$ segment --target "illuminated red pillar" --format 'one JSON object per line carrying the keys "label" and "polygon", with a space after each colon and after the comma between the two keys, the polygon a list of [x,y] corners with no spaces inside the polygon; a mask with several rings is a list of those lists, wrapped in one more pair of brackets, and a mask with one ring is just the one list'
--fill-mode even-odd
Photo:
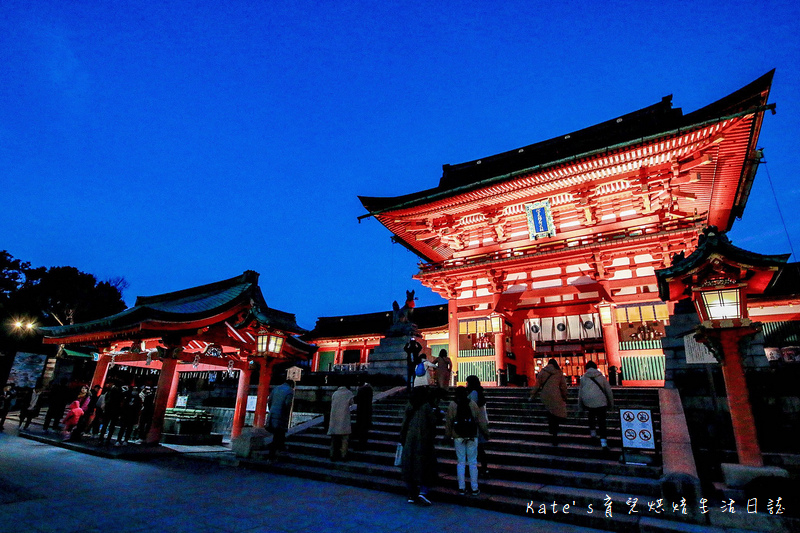
{"label": "illuminated red pillar", "polygon": [[260,362],[259,375],[259,382],[257,394],[256,410],[254,416],[254,427],[262,428],[265,427],[267,406],[274,360],[265,358]]}
{"label": "illuminated red pillar", "polygon": [[239,370],[239,377],[236,400],[231,437],[232,439],[240,436],[245,422],[247,401],[251,374],[251,370],[248,368]]}
{"label": "illuminated red pillar", "polygon": [[505,350],[504,333],[500,332],[494,334],[494,343],[495,357],[496,367],[497,371],[502,372],[505,368]]}
{"label": "illuminated red pillar", "polygon": [[177,375],[177,360],[172,358],[167,358],[162,361],[162,367],[154,402],[154,408],[152,424],[146,439],[147,444],[157,444],[160,440],[163,429],[165,412],[167,408],[169,399],[172,393],[174,379]]}
{"label": "illuminated red pillar", "polygon": [[[167,404],[167,408],[173,408],[175,407],[179,390],[178,383],[179,385],[180,372],[175,371],[171,380],[169,390],[169,394]],[[163,372],[163,366],[162,368],[162,374]]]}
{"label": "illuminated red pillar", "polygon": [[763,461],[758,440],[754,417],[751,405],[739,348],[739,341],[744,336],[752,334],[752,330],[748,329],[725,329],[719,330],[719,338],[723,353],[722,371],[725,383],[735,442],[739,459],[739,463],[743,465],[759,467],[763,466]]}
{"label": "illuminated red pillar", "polygon": [[[453,299],[448,300],[448,348],[449,356],[453,364],[453,371],[457,373],[458,371],[458,350],[459,346],[458,331],[458,310],[457,301],[454,297]],[[456,374],[458,376],[457,381],[464,381],[466,376],[461,377]]]}
{"label": "illuminated red pillar", "polygon": [[92,380],[91,387],[92,388],[97,385],[101,386],[105,383],[106,375],[107,377],[108,367],[110,362],[108,356],[100,355],[96,365]]}
{"label": "illuminated red pillar", "polygon": [[604,345],[606,356],[607,366],[616,366],[618,373],[621,369],[621,361],[619,349],[619,336],[616,322],[614,319],[610,325],[602,325]]}

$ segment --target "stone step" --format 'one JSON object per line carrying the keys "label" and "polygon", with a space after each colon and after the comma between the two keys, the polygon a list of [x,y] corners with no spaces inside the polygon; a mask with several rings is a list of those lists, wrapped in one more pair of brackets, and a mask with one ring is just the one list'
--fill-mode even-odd
{"label": "stone step", "polygon": [[[662,471],[656,466],[628,465],[619,463],[620,451],[604,451],[598,447],[593,448],[574,446],[570,447],[565,445],[555,448],[551,446],[533,447],[525,452],[514,446],[510,446],[506,450],[487,447],[487,458],[492,468],[499,468],[503,471],[520,467],[538,467],[575,472],[582,471],[597,474],[632,476],[639,478],[658,479]],[[365,451],[353,451],[356,457],[387,463],[393,461],[397,440],[374,441],[369,442],[369,449]],[[308,435],[288,442],[286,446],[291,449],[317,455],[328,455],[330,444],[330,437]],[[454,453],[452,443],[436,442],[437,457],[447,457]]]}
{"label": "stone step", "polygon": [[[481,483],[481,495],[474,497],[466,497],[458,495],[454,476],[443,475],[439,486],[431,488],[429,496],[434,503],[443,502],[483,508],[501,512],[523,515],[609,531],[640,533],[706,531],[713,532],[714,528],[703,527],[678,521],[626,514],[628,507],[625,502],[635,495],[548,485],[544,485],[537,489],[529,489],[525,483],[487,480]],[[280,461],[272,463],[246,460],[240,462],[246,466],[277,473],[356,486],[405,495],[405,487],[400,479],[399,468],[392,466],[380,468],[368,463],[360,464],[356,461],[331,463],[326,460],[315,460],[303,455],[286,454]],[[613,508],[612,518],[606,517],[603,504],[607,496]],[[537,514],[543,505],[547,514]],[[564,505],[570,506],[565,513]],[[554,502],[557,512],[553,513]]]}
{"label": "stone step", "polygon": [[[524,427],[532,425],[547,425],[547,417],[543,414],[539,416],[489,416],[489,425],[490,431],[503,428],[508,429],[516,428],[524,431]],[[399,427],[402,422],[402,416],[398,414],[392,414],[388,413],[382,414],[373,414],[373,425],[380,424],[395,425]],[[563,427],[570,427],[585,428],[588,433],[588,416],[570,414],[565,422],[560,425]],[[619,429],[621,425],[619,417],[615,416],[608,416],[606,419],[607,427]],[[654,430],[660,431],[660,416],[653,415],[653,420]],[[351,420],[354,424],[356,420],[354,416]]]}
{"label": "stone step", "polygon": [[[492,431],[492,437],[486,444],[486,450],[499,449],[505,449],[516,446],[521,450],[538,450],[551,448],[550,439],[546,424],[538,428],[533,428],[523,432]],[[590,455],[595,455],[594,449],[598,453],[603,453],[599,445],[599,439],[592,438],[587,431],[583,433],[572,433],[568,431],[564,431],[559,434],[559,447],[563,453],[580,453]],[[399,435],[399,425],[385,430],[381,427],[373,427],[369,434],[370,441],[387,441],[396,442]],[[324,428],[314,428],[294,438],[328,438]],[[613,449],[621,449],[622,441],[619,431],[609,434],[607,441],[609,447]],[[444,442],[445,437],[443,428],[437,428],[437,441]],[[655,441],[656,449],[660,449],[661,442],[658,436]]]}

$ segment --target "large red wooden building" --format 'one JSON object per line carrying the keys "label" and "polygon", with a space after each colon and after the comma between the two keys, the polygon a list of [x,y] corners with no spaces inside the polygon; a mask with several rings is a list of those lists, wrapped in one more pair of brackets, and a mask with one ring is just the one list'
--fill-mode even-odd
{"label": "large red wooden building", "polygon": [[568,377],[581,375],[585,361],[595,360],[605,373],[621,369],[625,384],[663,384],[664,358],[660,342],[674,305],[660,301],[654,270],[668,267],[674,253],[693,251],[702,228],[713,225],[726,232],[743,212],[761,156],[756,148],[764,113],[774,107],[767,103],[773,72],[691,114],[672,107],[671,96],[645,108],[581,130],[507,152],[445,167],[437,187],[397,197],[360,197],[365,209],[392,232],[395,239],[422,258],[416,279],[448,300],[448,343],[461,380],[474,373],[485,383],[529,380],[550,357],[557,358]]}

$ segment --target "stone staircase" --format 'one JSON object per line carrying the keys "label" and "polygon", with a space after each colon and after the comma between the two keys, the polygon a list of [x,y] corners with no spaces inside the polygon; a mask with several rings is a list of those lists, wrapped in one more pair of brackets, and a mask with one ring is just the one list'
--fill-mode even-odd
{"label": "stone staircase", "polygon": [[[658,389],[615,388],[615,408],[608,418],[609,450],[605,451],[590,437],[586,414],[577,409],[577,388],[569,389],[569,419],[562,427],[558,447],[550,444],[545,410],[540,401],[528,402],[529,388],[486,388],[488,416],[492,438],[486,445],[489,462],[489,476],[480,480],[481,495],[477,497],[458,496],[455,453],[451,443],[445,442],[443,423],[437,430],[437,445],[440,485],[431,488],[430,497],[433,501],[444,501],[614,531],[693,531],[697,526],[691,508],[686,515],[672,510],[671,503],[664,501],[662,512],[649,511],[648,504],[661,499],[661,439]],[[287,450],[275,463],[266,462],[261,451],[240,462],[247,466],[279,473],[405,494],[400,471],[393,463],[406,397],[404,392],[376,402],[373,409],[373,424],[368,451],[351,451],[348,462],[330,462],[328,458],[330,440],[322,423],[288,437]],[[646,464],[627,464],[622,462],[619,408],[651,409],[656,445],[655,453],[627,457]],[[635,499],[635,512],[628,514]],[[608,504],[611,508],[611,517],[606,516]],[[446,409],[449,398],[439,406]]]}

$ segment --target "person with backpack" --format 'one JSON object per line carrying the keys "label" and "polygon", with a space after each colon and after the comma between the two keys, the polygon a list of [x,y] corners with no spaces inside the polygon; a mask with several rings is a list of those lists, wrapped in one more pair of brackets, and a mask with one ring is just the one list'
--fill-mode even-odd
{"label": "person with backpack", "polygon": [[[469,375],[466,379],[466,388],[468,393],[468,397],[477,404],[478,407],[482,412],[488,424],[488,417],[486,405],[486,399],[484,391],[479,378],[475,375]],[[480,475],[483,477],[488,477],[488,459],[485,450],[485,445],[488,438],[481,434],[478,434],[478,450],[477,455],[480,466]]]}
{"label": "person with backpack", "polygon": [[613,393],[610,383],[597,368],[597,363],[590,361],[585,364],[586,371],[580,380],[579,397],[579,407],[588,412],[588,420],[591,437],[597,439],[598,433],[595,429],[596,422],[598,425],[600,441],[602,449],[608,449],[607,438],[607,427],[606,423],[607,411],[613,407]]}
{"label": "person with backpack", "polygon": [[424,353],[420,353],[419,356],[420,359],[415,369],[414,388],[421,387],[430,387],[433,383],[433,373],[437,369],[437,365],[427,360],[427,355]]}
{"label": "person with backpack", "polygon": [[448,408],[445,427],[447,437],[453,439],[457,460],[457,471],[458,487],[460,495],[466,495],[466,466],[469,465],[471,490],[470,495],[475,496],[480,494],[478,483],[478,463],[477,459],[478,445],[478,436],[482,435],[488,439],[489,435],[487,420],[483,412],[474,401],[470,400],[466,387],[458,386],[455,392],[455,399],[450,404]]}

